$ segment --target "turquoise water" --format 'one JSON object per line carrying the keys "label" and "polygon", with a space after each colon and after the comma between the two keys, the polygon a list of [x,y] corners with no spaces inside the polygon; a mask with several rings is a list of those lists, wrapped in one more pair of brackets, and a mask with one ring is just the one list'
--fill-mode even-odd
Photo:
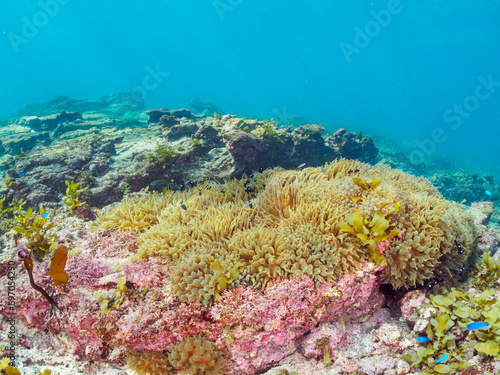
{"label": "turquoise water", "polygon": [[186,107],[188,101],[196,98],[216,104],[227,112],[249,117],[290,119],[294,115],[325,126],[327,130],[334,131],[340,126],[367,134],[384,136],[404,147],[408,155],[431,162],[437,156],[449,157],[459,166],[467,166],[478,172],[499,175],[497,146],[500,123],[500,52],[500,3],[496,1],[333,1],[193,0],[147,1],[43,0],[39,1],[3,1],[1,5],[0,117],[7,117],[28,102],[43,102],[57,95],[67,95],[75,98],[90,99],[117,92],[142,92],[147,108],[164,107],[171,108]]}

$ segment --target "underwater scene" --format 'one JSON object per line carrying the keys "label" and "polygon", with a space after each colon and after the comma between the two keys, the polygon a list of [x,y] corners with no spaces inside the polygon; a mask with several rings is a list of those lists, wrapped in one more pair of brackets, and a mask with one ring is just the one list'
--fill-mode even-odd
{"label": "underwater scene", "polygon": [[339,375],[500,374],[500,49],[500,0],[459,1],[374,0],[300,1],[246,0],[123,1],[27,0],[0,3],[0,246],[0,374],[15,375]]}

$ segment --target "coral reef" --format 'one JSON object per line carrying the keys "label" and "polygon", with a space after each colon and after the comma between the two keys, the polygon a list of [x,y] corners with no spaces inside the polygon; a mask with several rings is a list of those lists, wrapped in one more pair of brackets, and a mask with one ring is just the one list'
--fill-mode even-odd
{"label": "coral reef", "polygon": [[[477,173],[473,173],[466,170],[454,170],[447,173],[438,173],[433,176],[430,176],[430,180],[442,193],[447,199],[454,200],[458,202],[466,201],[469,202],[477,202],[487,200],[496,201],[499,194],[498,186],[494,184],[493,175],[481,176]],[[490,196],[485,192],[490,191]]]}
{"label": "coral reef", "polygon": [[[82,113],[82,118],[32,133],[26,122],[9,123],[1,129],[3,146],[9,153],[0,160],[5,186],[0,189],[0,234],[0,276],[7,276],[9,266],[15,270],[17,369],[27,375],[48,369],[54,374],[124,374],[125,369],[136,374],[340,374],[401,375],[419,371],[450,373],[471,364],[462,374],[498,372],[498,276],[500,232],[494,227],[496,207],[486,202],[466,206],[446,200],[430,182],[382,165],[372,165],[339,157],[355,158],[374,163],[378,155],[371,138],[341,130],[332,136],[315,123],[282,129],[273,121],[250,120],[229,115],[194,116],[188,109],[157,109],[146,112],[133,97],[114,97],[88,103],[61,97],[44,106],[33,106],[22,114],[56,119],[61,111]],[[57,315],[50,313],[50,302],[30,286],[30,277],[12,242],[13,207],[21,198],[38,213],[46,247],[57,240],[63,250],[50,260],[37,260],[31,276],[61,308]],[[497,192],[488,178],[463,174],[455,176],[491,192],[494,198]],[[491,329],[467,331],[467,324],[479,321],[491,323]],[[8,301],[0,298],[0,314],[8,318]],[[62,208],[65,199],[76,206],[74,212]],[[8,277],[0,277],[0,289],[8,290]],[[426,335],[432,341],[423,345],[414,339]],[[1,320],[0,329],[8,330],[8,319]],[[51,213],[35,208],[43,204]],[[21,207],[20,220],[28,213]]]}
{"label": "coral reef", "polygon": [[[308,168],[302,171],[268,170],[240,180],[232,180],[222,184],[209,181],[185,191],[171,191],[132,198],[124,201],[102,215],[98,221],[103,228],[113,226],[140,232],[138,257],[158,255],[165,257],[170,263],[174,273],[173,281],[178,295],[196,293],[200,302],[217,292],[214,287],[217,277],[211,266],[217,260],[227,271],[241,261],[241,277],[257,287],[264,287],[271,280],[309,274],[316,282],[332,281],[347,272],[353,272],[372,258],[385,267],[381,278],[395,288],[423,285],[427,280],[435,278],[450,280],[456,277],[468,258],[475,253],[478,230],[469,214],[459,205],[444,200],[427,181],[381,166],[372,167],[366,164],[343,159],[320,168]],[[377,177],[377,184],[370,185],[369,179]],[[383,246],[382,254],[378,245]]]}

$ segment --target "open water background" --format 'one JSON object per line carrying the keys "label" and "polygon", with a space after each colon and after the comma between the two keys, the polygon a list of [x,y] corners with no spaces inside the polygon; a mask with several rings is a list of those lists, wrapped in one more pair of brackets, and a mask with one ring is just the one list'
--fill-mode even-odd
{"label": "open water background", "polygon": [[381,136],[402,146],[408,156],[432,163],[438,158],[450,159],[458,167],[465,166],[481,173],[500,175],[499,156],[500,114],[500,1],[402,0],[398,1],[330,0],[326,1],[220,0],[105,0],[46,0],[36,1],[0,0],[0,117],[7,117],[28,102],[44,102],[57,95],[66,95],[80,99],[91,99],[117,92],[142,91],[147,107],[187,108],[187,102],[195,97],[219,105],[226,112],[249,117],[291,119],[294,115],[322,125],[330,132],[342,127],[367,134]]}

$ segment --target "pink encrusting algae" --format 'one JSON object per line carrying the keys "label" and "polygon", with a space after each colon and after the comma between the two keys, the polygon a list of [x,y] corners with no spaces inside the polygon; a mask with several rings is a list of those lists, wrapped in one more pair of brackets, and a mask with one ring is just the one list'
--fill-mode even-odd
{"label": "pink encrusting algae", "polygon": [[[75,248],[66,265],[66,270],[70,278],[67,285],[51,286],[47,262],[36,263],[33,272],[36,281],[56,298],[62,310],[48,323],[50,305],[40,294],[29,286],[26,272],[18,262],[16,284],[19,301],[17,310],[20,344],[26,347],[35,347],[42,352],[58,351],[71,354],[76,360],[114,363],[124,367],[124,353],[129,350],[168,353],[173,345],[198,335],[215,344],[226,362],[220,374],[250,374],[263,373],[274,366],[297,370],[303,366],[312,374],[323,374],[330,358],[332,367],[352,372],[357,370],[369,374],[407,374],[411,368],[401,357],[412,345],[412,337],[405,323],[391,317],[387,309],[383,308],[384,297],[380,290],[380,276],[385,268],[367,262],[356,273],[347,273],[334,282],[316,283],[308,276],[271,281],[263,291],[244,285],[230,285],[221,292],[221,298],[209,306],[196,302],[182,302],[172,294],[169,263],[165,260],[155,256],[132,264],[128,259],[136,250],[138,242],[135,233],[109,230],[99,230],[89,235]],[[426,326],[422,323],[428,320],[428,312],[419,310],[426,291],[413,291],[401,300],[401,309],[406,320],[415,323],[415,331],[419,332]],[[95,297],[96,293],[116,293],[119,282],[124,279],[127,289],[120,304],[104,310]],[[0,314],[7,315],[7,304],[3,299],[0,303]],[[6,287],[7,278],[0,278],[0,287]],[[380,243],[384,250],[390,243]],[[359,351],[353,358],[351,350]],[[81,369],[91,366],[82,364]]]}
{"label": "pink encrusting algae", "polygon": [[[299,344],[305,334],[322,322],[327,322],[345,317],[353,321],[371,313],[383,303],[383,297],[379,291],[378,267],[368,264],[355,274],[346,274],[335,283],[324,283],[315,286],[310,277],[303,277],[272,282],[262,291],[245,286],[231,287],[222,292],[222,298],[212,306],[181,302],[170,293],[168,266],[162,259],[154,258],[135,264],[125,262],[127,244],[134,243],[133,235],[118,232],[100,231],[89,236],[80,246],[76,255],[69,259],[66,269],[71,281],[66,285],[53,288],[44,263],[35,267],[34,275],[39,284],[56,295],[62,309],[46,326],[61,340],[65,342],[66,350],[79,359],[109,360],[110,348],[158,351],[165,351],[173,344],[193,335],[202,334],[223,350],[227,372],[249,374],[264,370],[297,350]],[[48,318],[49,305],[39,293],[29,287],[26,274],[19,266],[18,292],[21,297],[17,312],[27,330],[42,329]],[[123,275],[130,287],[122,303],[116,308],[110,308],[108,313],[102,313],[94,295],[97,291],[113,291]],[[108,247],[114,250],[114,256],[101,257]],[[5,314],[6,304],[0,303],[0,311]],[[42,347],[50,347],[53,343],[36,343]]]}
{"label": "pink encrusting algae", "polygon": [[202,334],[226,349],[228,367],[239,373],[251,373],[263,370],[297,350],[297,343],[305,333],[315,327],[318,323],[340,318],[344,316],[354,320],[371,313],[384,301],[378,290],[379,282],[374,273],[376,266],[366,266],[364,270],[343,277],[336,283],[326,283],[315,287],[309,276],[275,282],[262,292],[243,286],[226,290],[222,294],[222,298],[209,308],[198,303],[187,304],[177,301],[162,288],[152,288],[144,298],[121,306],[120,310],[99,318],[94,327],[100,336],[106,339],[112,345],[124,346],[130,349],[160,351],[168,350],[169,345],[182,340],[189,335]]}

